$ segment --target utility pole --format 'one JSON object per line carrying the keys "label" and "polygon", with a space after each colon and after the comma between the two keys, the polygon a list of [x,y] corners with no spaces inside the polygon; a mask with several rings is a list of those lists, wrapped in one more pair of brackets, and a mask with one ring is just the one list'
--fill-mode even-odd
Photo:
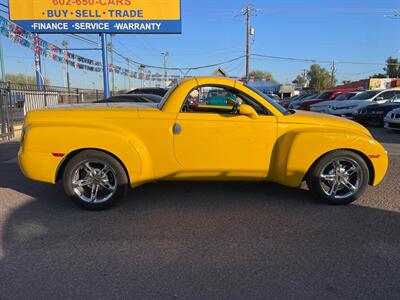
{"label": "utility pole", "polygon": [[110,57],[110,63],[112,67],[111,72],[111,87],[113,94],[115,91],[115,73],[113,61],[113,34],[110,34],[110,41],[108,45],[109,49]]}
{"label": "utility pole", "polygon": [[253,31],[251,27],[251,22],[250,17],[254,15],[255,10],[256,10],[254,5],[253,4],[249,4],[241,10],[242,16],[243,14],[246,18],[246,82],[248,82],[250,78],[249,79],[250,73],[250,35],[251,37]]}
{"label": "utility pole", "polygon": [[66,76],[67,84],[68,94],[69,96],[67,97],[70,97],[70,82],[69,65],[69,57],[68,46],[68,42],[64,40],[63,42],[62,40],[62,45],[65,49],[64,52],[65,50],[66,67]]}
{"label": "utility pole", "polygon": [[334,60],[332,61],[331,70],[331,87],[333,87],[335,83],[336,66],[336,64]]}
{"label": "utility pole", "polygon": [[163,60],[164,76],[164,87],[167,87],[167,75],[168,77],[167,68],[167,57],[169,56],[169,52],[167,51],[161,53],[162,57],[163,55]]}
{"label": "utility pole", "polygon": [[305,85],[304,83],[303,87],[307,87],[308,85],[307,73],[307,69],[303,69],[303,76],[305,80]]}

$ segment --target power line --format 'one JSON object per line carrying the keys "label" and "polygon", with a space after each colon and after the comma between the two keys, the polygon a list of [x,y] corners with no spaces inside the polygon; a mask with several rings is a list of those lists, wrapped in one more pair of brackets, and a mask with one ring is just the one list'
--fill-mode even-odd
{"label": "power line", "polygon": [[238,57],[217,63],[206,65],[197,66],[191,67],[170,67],[164,68],[164,66],[161,66],[149,65],[126,57],[114,49],[113,48],[113,52],[118,56],[119,56],[124,59],[128,59],[131,63],[139,66],[143,66],[147,68],[159,69],[165,70],[163,69],[179,71],[184,70],[196,70],[209,68],[226,64],[242,59],[246,56],[242,55]]}
{"label": "power line", "polygon": [[[321,63],[330,64],[333,62],[330,60],[321,60],[317,59],[301,58],[287,57],[279,56],[275,56],[263,54],[253,54],[250,56],[265,58],[283,60],[295,61],[304,62]],[[345,61],[335,60],[336,65],[337,64],[344,64],[365,65],[382,65],[386,66],[387,65],[400,66],[400,63],[391,63],[373,62],[353,61]]]}
{"label": "power line", "polygon": [[64,34],[67,36],[75,39],[81,41],[85,42],[89,44],[99,46],[99,42],[97,42],[87,38],[80,35],[74,34]]}

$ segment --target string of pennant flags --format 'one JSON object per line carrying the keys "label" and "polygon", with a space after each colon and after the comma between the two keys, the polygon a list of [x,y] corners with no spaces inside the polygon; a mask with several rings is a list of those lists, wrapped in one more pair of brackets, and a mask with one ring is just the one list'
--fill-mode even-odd
{"label": "string of pennant flags", "polygon": [[[14,43],[30,49],[40,55],[62,64],[67,64],[71,67],[80,70],[95,72],[102,72],[103,68],[101,62],[81,56],[61,48],[51,43],[46,41],[5,18],[0,15],[0,34]],[[152,74],[150,70],[145,70],[142,68],[135,70],[130,70],[117,65],[109,64],[109,71],[119,75],[142,80],[160,81],[169,80],[175,80],[185,77],[178,75],[169,75],[166,77],[158,73]]]}

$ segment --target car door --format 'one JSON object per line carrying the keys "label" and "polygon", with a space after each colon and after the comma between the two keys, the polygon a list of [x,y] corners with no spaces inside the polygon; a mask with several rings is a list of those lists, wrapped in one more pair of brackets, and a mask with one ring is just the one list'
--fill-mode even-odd
{"label": "car door", "polygon": [[[207,96],[207,89],[215,92],[216,87],[201,86],[195,89],[188,95],[187,100],[197,96],[198,107],[189,108],[184,106],[177,116],[174,128],[174,151],[177,160],[183,167],[188,176],[194,176],[215,178],[238,177],[256,177],[265,178],[269,169],[271,157],[277,134],[277,121],[276,117],[264,111],[259,107],[255,107],[259,114],[259,119],[252,119],[248,116],[231,113],[232,107],[228,105],[220,106],[213,106],[203,101]],[[218,86],[221,91],[220,95],[224,95],[228,98],[237,98],[233,101],[245,101],[235,92],[233,87]]]}
{"label": "car door", "polygon": [[385,91],[387,92],[383,92],[374,99],[375,102],[380,104],[383,103],[387,102],[387,101],[395,96],[395,91]]}

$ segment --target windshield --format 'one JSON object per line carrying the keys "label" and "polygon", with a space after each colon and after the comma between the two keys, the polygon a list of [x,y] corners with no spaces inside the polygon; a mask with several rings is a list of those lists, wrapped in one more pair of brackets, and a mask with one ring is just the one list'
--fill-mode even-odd
{"label": "windshield", "polygon": [[377,90],[379,91],[369,91],[363,92],[351,98],[351,100],[366,100],[370,99],[382,91]]}
{"label": "windshield", "polygon": [[389,99],[389,102],[400,102],[400,95],[395,95],[397,96],[393,96],[393,97]]}
{"label": "windshield", "polygon": [[323,92],[325,93],[321,93],[318,98],[318,99],[327,100],[329,99],[332,93],[333,92]]}
{"label": "windshield", "polygon": [[278,103],[277,102],[272,100],[266,95],[260,91],[246,84],[243,85],[260,96],[273,106],[279,111],[283,114],[286,115],[292,114],[291,113],[291,112],[287,110]]}
{"label": "windshield", "polygon": [[335,96],[334,100],[347,100],[354,96],[356,94],[354,93],[341,93],[343,94],[339,94]]}
{"label": "windshield", "polygon": [[307,96],[301,99],[303,100],[316,99],[321,99],[319,98],[321,94],[319,93],[315,94],[312,94]]}

